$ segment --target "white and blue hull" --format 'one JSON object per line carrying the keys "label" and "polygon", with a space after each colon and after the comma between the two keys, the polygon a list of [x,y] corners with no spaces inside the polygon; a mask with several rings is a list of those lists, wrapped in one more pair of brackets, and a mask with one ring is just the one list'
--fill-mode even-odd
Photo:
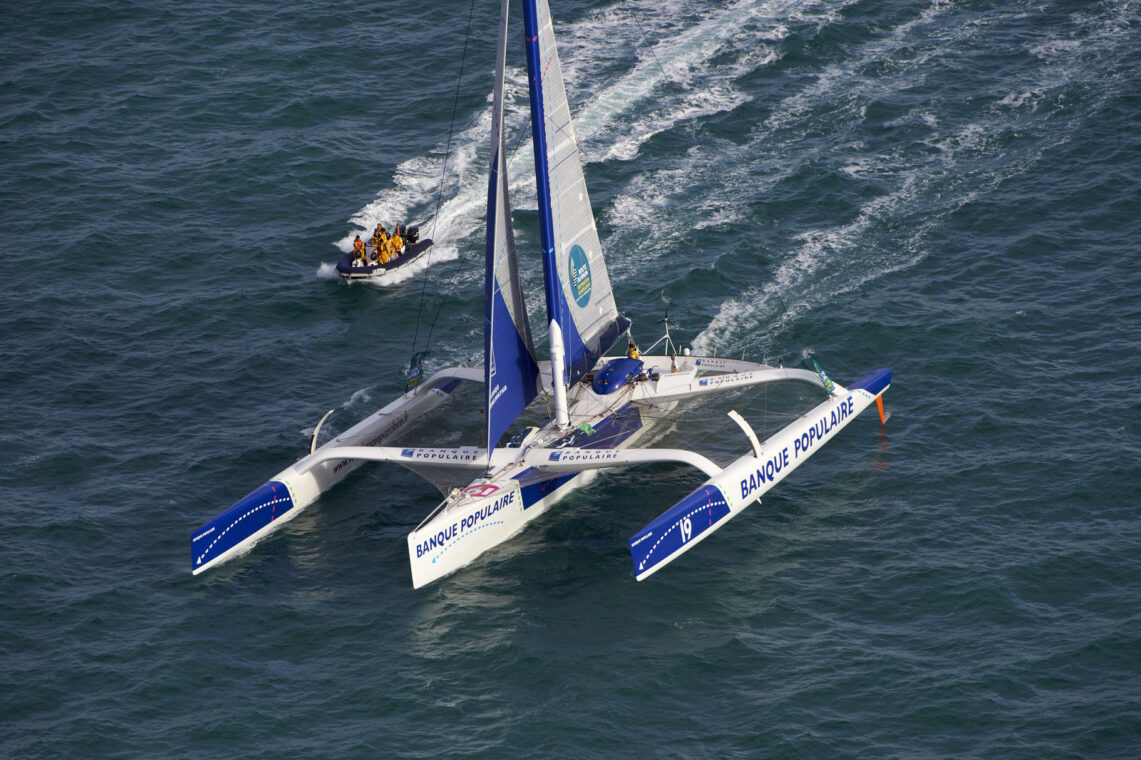
{"label": "white and blue hull", "polygon": [[[528,317],[528,303],[520,278],[512,220],[503,119],[509,0],[501,0],[491,131],[484,280],[484,366],[476,370],[445,370],[432,380],[476,380],[485,383],[486,448],[391,448],[381,445],[449,394],[447,385],[412,392],[281,473],[192,535],[192,567],[196,574],[243,551],[294,516],[364,460],[397,462],[410,468],[451,494],[407,539],[413,584],[417,588],[459,569],[508,539],[604,468],[670,461],[697,466],[710,480],[630,539],[637,579],[645,578],[704,538],[774,485],[888,388],[891,370],[877,370],[856,382],[850,392],[833,384],[816,364],[816,373],[711,357],[675,356],[666,326],[666,356],[640,357],[632,344],[627,357],[605,358],[632,324],[617,308],[587,191],[547,0],[523,0],[523,20],[539,223],[539,253],[543,264],[549,363],[537,360]],[[813,413],[824,421],[801,418],[762,446],[745,420],[735,413],[754,450],[724,469],[692,450],[631,448],[647,436],[653,422],[682,399],[783,380],[812,383],[829,396]],[[554,404],[554,420],[517,436],[518,444],[496,447],[500,439],[544,389]]]}
{"label": "white and blue hull", "polygon": [[438,375],[420,388],[399,398],[276,475],[194,532],[191,539],[192,571],[197,574],[245,552],[258,542],[298,515],[324,492],[338,483],[363,464],[365,460],[354,458],[327,459],[327,451],[349,447],[379,447],[414,424],[419,417],[445,401],[463,378]]}
{"label": "white and blue hull", "polygon": [[[439,484],[469,484],[455,489],[407,539],[413,586],[421,587],[466,566],[492,548],[507,541],[573,491],[590,483],[602,469],[654,462],[681,462],[701,469],[709,480],[629,539],[636,578],[644,579],[701,541],[782,480],[886,391],[891,381],[891,370],[876,370],[844,389],[806,370],[774,368],[743,361],[702,357],[656,357],[604,359],[591,380],[573,387],[567,426],[552,420],[539,429],[529,428],[518,445],[487,449],[466,446],[458,449],[385,447],[384,443],[412,426],[423,413],[442,403],[461,380],[479,381],[483,368],[446,370],[289,467],[195,532],[191,541],[193,573],[199,573],[244,552],[292,518],[366,460],[400,463]],[[833,390],[825,401],[762,444],[746,429],[755,449],[723,469],[699,454],[685,450],[645,448],[663,414],[684,399],[762,384],[793,381]]]}
{"label": "white and blue hull", "polygon": [[[502,448],[496,451],[489,477],[479,478],[462,491],[454,491],[423,524],[407,536],[413,584],[417,588],[456,571],[513,536],[575,489],[585,486],[598,474],[596,468],[562,473],[553,469],[556,461],[567,466],[624,466],[653,461],[684,461],[704,470],[710,479],[633,536],[628,542],[637,580],[643,580],[703,540],[785,478],[880,397],[890,384],[891,370],[875,370],[845,389],[805,371],[768,368],[745,362],[698,357],[685,371],[660,375],[661,357],[657,357],[646,380],[621,384],[637,402],[615,407],[599,421],[597,410],[607,397],[582,393],[570,411],[570,426],[561,431],[552,421],[529,440],[513,459],[504,463]],[[834,388],[822,403],[723,469],[699,456],[672,450],[639,449],[625,452],[646,440],[660,414],[642,415],[643,408],[663,412],[675,407],[678,399],[767,382],[800,381]],[[597,431],[626,415],[616,436],[596,432],[600,445],[576,428],[584,422]],[[720,369],[724,374],[698,375],[701,367]],[[630,414],[637,414],[637,425],[630,424]]]}
{"label": "white and blue hull", "polygon": [[703,540],[779,483],[880,397],[890,384],[891,370],[875,370],[846,389],[834,386],[834,392],[823,402],[712,477],[633,536],[629,543],[636,579],[643,580]]}
{"label": "white and blue hull", "polygon": [[[441,504],[428,520],[407,536],[413,586],[418,588],[462,568],[490,549],[508,540],[571,493],[593,481],[600,474],[597,469],[539,475],[526,459],[521,457],[519,461],[496,470],[491,477],[479,478],[466,488],[456,492]],[[574,447],[563,450],[578,452],[578,456],[590,456],[594,451],[601,457],[610,451],[626,449],[639,443],[645,443],[654,430],[655,416],[644,416],[641,408],[631,405],[618,410],[621,432],[607,437],[604,448]],[[551,422],[530,441],[535,448],[556,446],[568,436]],[[669,402],[656,409],[663,412],[675,406],[676,402]],[[572,421],[579,418],[571,407]],[[631,415],[637,415],[636,424],[632,424]],[[528,449],[519,449],[520,455],[526,454]]]}

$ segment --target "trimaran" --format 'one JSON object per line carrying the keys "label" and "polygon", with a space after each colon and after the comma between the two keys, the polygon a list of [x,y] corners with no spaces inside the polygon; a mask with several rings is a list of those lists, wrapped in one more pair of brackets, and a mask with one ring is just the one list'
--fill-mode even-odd
{"label": "trimaran", "polygon": [[[522,0],[548,329],[550,361],[537,361],[519,277],[508,193],[503,119],[508,0],[502,0],[494,94],[486,239],[484,367],[448,367],[317,449],[315,431],[309,453],[191,535],[192,569],[195,575],[243,552],[297,514],[365,461],[397,462],[439,486],[447,497],[407,538],[413,587],[420,587],[457,570],[504,541],[603,469],[658,462],[679,462],[699,468],[709,479],[628,539],[636,578],[643,580],[700,542],[778,483],[875,401],[883,420],[882,395],[891,382],[891,369],[873,370],[844,389],[819,371],[767,366],[753,362],[669,352],[660,355],[604,357],[629,330],[631,321],[617,310],[592,213],[562,77],[547,0]],[[656,418],[682,400],[762,384],[791,381],[812,384],[825,394],[822,402],[762,443],[736,411],[729,413],[750,441],[752,449],[722,469],[696,451],[633,447],[649,433]],[[440,404],[463,382],[483,382],[486,393],[487,446],[451,448],[391,447],[382,445]],[[496,444],[535,398],[554,402],[555,416],[540,427],[519,429],[503,447]]]}

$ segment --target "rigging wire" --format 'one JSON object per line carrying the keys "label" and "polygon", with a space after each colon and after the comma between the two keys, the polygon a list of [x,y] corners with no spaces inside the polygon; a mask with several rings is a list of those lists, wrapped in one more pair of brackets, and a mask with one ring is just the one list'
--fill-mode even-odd
{"label": "rigging wire", "polygon": [[[527,120],[521,133],[515,144],[505,165],[509,167],[523,141],[528,135],[527,127],[530,123],[530,115],[528,114]],[[441,300],[430,323],[425,346],[425,352],[429,348],[434,329],[445,302]],[[449,283],[449,290],[453,289],[456,281],[464,271],[462,264],[466,259],[468,249],[465,247],[460,257],[458,266]]]}
{"label": "rigging wire", "polygon": [[[526,127],[530,124],[530,116],[528,115],[527,121],[505,165],[509,167],[511,162],[514,158],[517,151],[528,134]],[[442,299],[429,326],[428,335],[426,339],[425,350],[430,346],[431,339],[434,329],[444,305],[444,301]],[[468,250],[466,247],[460,257],[459,264],[449,283],[449,289],[453,288],[457,279],[464,271],[462,264],[466,259]]]}
{"label": "rigging wire", "polygon": [[[439,219],[447,169],[447,165],[454,132],[455,122],[462,82],[462,78],[466,59],[466,54],[469,44],[476,0],[472,0],[469,13],[460,67],[453,104],[439,187],[437,196],[436,211],[432,221],[432,227],[431,234],[434,236],[437,223]],[[432,255],[429,250],[428,257],[428,265],[424,269],[420,301],[417,313],[415,334],[412,346],[412,353],[416,352],[426,291],[428,275]],[[431,325],[425,347],[425,353],[430,342],[431,335],[436,319],[434,318]],[[440,313],[438,307],[436,314],[437,319]],[[465,254],[461,254],[461,265],[463,260]]]}
{"label": "rigging wire", "polygon": [[[433,234],[440,213],[448,153],[450,147],[454,125],[463,70],[463,59],[461,59],[460,77],[457,81],[456,97],[453,106],[451,124],[449,128],[448,149],[445,153],[444,168],[442,173],[435,217],[433,219]],[[428,267],[424,269],[420,304],[417,315],[417,329],[413,344],[413,352],[415,352],[419,332],[428,276]],[[509,166],[528,134],[527,126],[531,123],[529,111],[526,120],[505,165]],[[441,299],[429,324],[425,345],[425,354],[429,350],[432,336],[445,302]],[[449,290],[453,289],[456,281],[465,270],[463,266],[468,254],[468,247],[464,246],[461,252],[458,265],[449,282]],[[467,32],[465,37],[464,54],[465,58],[471,30],[472,16],[474,10],[475,0],[473,0],[469,16]],[[429,266],[431,253],[429,253]]]}

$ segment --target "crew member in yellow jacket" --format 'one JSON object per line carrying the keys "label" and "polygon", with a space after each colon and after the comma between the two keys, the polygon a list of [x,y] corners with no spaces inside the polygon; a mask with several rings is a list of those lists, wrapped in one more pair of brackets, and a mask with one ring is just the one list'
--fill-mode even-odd
{"label": "crew member in yellow jacket", "polygon": [[387,263],[390,257],[390,250],[389,237],[382,227],[373,239],[373,244],[376,251],[377,259],[377,263],[382,264]]}
{"label": "crew member in yellow jacket", "polygon": [[353,243],[353,262],[354,266],[363,266],[367,265],[365,254],[365,244],[358,234]]}

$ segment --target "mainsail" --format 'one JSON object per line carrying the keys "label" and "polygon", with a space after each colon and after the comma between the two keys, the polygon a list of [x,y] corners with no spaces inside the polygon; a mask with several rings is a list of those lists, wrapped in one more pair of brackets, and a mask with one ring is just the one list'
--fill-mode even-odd
{"label": "mainsail", "polygon": [[618,313],[602,253],[582,169],[580,152],[571,119],[547,0],[524,0],[524,21],[541,239],[545,274],[548,320],[556,323],[561,330],[564,347],[565,383],[573,383],[593,367],[595,362],[629,327],[630,321]]}
{"label": "mainsail", "polygon": [[503,121],[503,98],[507,35],[508,0],[502,0],[492,121],[491,161],[488,188],[485,279],[485,375],[488,451],[492,450],[503,432],[537,394],[539,371],[533,353],[533,344],[523,295],[520,287],[508,192]]}

